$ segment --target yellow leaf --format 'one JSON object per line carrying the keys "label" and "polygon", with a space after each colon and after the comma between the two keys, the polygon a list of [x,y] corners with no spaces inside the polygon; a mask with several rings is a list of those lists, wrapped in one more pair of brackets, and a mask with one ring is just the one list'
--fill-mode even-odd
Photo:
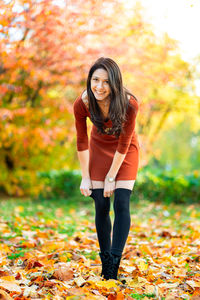
{"label": "yellow leaf", "polygon": [[24,207],[22,206],[17,206],[15,209],[15,211],[19,213],[24,212]]}
{"label": "yellow leaf", "polygon": [[6,254],[11,252],[11,251],[7,245],[2,245],[4,244],[0,245],[0,253],[2,254]]}
{"label": "yellow leaf", "polygon": [[128,282],[127,280],[127,282],[129,287],[135,288],[140,287],[143,285],[139,283],[137,279],[135,279]]}
{"label": "yellow leaf", "polygon": [[149,246],[142,244],[144,245],[140,245],[139,248],[142,253],[144,253],[148,254],[152,256],[152,253]]}
{"label": "yellow leaf", "polygon": [[69,214],[72,215],[76,212],[76,210],[72,208],[72,209],[69,210]]}
{"label": "yellow leaf", "polygon": [[81,286],[86,282],[82,276],[80,276],[76,278],[75,277],[74,281],[77,285],[78,286],[80,287]]}
{"label": "yellow leaf", "polygon": [[138,276],[138,282],[141,283],[145,284],[149,284],[148,280],[146,278]]}
{"label": "yellow leaf", "polygon": [[192,210],[194,211],[192,211],[190,216],[193,218],[197,217],[196,216],[196,211]]}
{"label": "yellow leaf", "polygon": [[188,280],[185,282],[193,288],[200,287],[200,282],[199,282],[192,280]]}
{"label": "yellow leaf", "polygon": [[44,243],[46,244],[42,246],[42,251],[46,252],[47,251],[53,251],[65,249],[65,242],[63,241],[48,241],[50,242]]}
{"label": "yellow leaf", "polygon": [[142,259],[137,259],[135,263],[136,263],[140,271],[141,272],[146,271],[148,268],[148,264]]}
{"label": "yellow leaf", "polygon": [[179,277],[185,277],[187,272],[187,269],[185,269],[173,267],[175,272],[174,271],[174,276]]}
{"label": "yellow leaf", "polygon": [[141,277],[138,277],[136,278],[132,279],[134,280],[127,281],[128,285],[129,286],[135,288],[139,287],[138,288],[148,285],[146,284],[150,284],[149,283],[145,278]]}
{"label": "yellow leaf", "polygon": [[11,281],[11,282],[15,281],[15,277],[13,276],[2,276],[1,279],[1,281]]}
{"label": "yellow leaf", "polygon": [[115,280],[110,279],[106,281],[101,280],[103,281],[98,281],[96,282],[96,286],[100,287],[101,288],[108,288],[106,289],[115,288],[117,287]]}

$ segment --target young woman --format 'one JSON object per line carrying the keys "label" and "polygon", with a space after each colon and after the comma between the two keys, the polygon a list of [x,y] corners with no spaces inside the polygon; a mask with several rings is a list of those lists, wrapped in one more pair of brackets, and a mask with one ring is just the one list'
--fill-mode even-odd
{"label": "young woman", "polygon": [[[121,73],[119,67],[112,59],[101,57],[90,68],[87,80],[87,89],[76,100],[73,107],[74,111],[77,136],[77,150],[82,172],[82,179],[80,187],[81,193],[85,196],[90,196],[94,199],[95,207],[95,222],[100,249],[99,253],[102,264],[102,270],[101,275],[106,279],[117,279],[118,270],[123,251],[128,235],[131,221],[129,207],[129,202],[132,189],[137,175],[139,158],[139,147],[136,133],[135,132],[135,121],[138,108],[138,101],[123,85]],[[111,222],[109,214],[110,208],[110,197],[114,192],[114,210],[115,216],[111,244]],[[89,144],[88,141],[86,119],[88,116],[93,124]]]}

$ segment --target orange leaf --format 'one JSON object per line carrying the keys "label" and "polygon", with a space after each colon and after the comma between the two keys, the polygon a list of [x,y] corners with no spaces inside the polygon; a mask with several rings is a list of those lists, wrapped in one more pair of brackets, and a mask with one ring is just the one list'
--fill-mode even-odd
{"label": "orange leaf", "polygon": [[121,291],[118,293],[117,294],[116,300],[124,300],[125,299],[123,293]]}
{"label": "orange leaf", "polygon": [[3,290],[0,290],[0,299],[3,300],[12,300],[12,299],[9,295],[8,293]]}
{"label": "orange leaf", "polygon": [[56,279],[63,281],[67,281],[73,279],[74,275],[74,274],[70,266],[63,263],[59,263],[54,265],[56,269],[55,270],[55,271],[53,275]]}
{"label": "orange leaf", "polygon": [[38,261],[38,258],[33,258],[29,259],[26,263],[26,269],[29,269],[27,270],[32,269],[37,267],[41,267],[44,265],[42,264]]}
{"label": "orange leaf", "polygon": [[142,244],[144,245],[140,245],[139,248],[140,249],[142,253],[144,253],[148,254],[152,256],[152,254],[151,250],[149,246]]}
{"label": "orange leaf", "polygon": [[1,282],[2,280],[5,281],[12,281],[10,282],[15,281],[15,277],[13,276],[2,276],[1,278]]}

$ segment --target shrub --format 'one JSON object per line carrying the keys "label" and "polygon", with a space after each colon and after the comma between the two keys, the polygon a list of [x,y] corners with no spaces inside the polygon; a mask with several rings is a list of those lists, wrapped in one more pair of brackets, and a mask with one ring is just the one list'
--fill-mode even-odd
{"label": "shrub", "polygon": [[[143,169],[139,171],[132,197],[133,201],[138,201],[143,198],[153,201],[160,201],[168,203],[172,202],[178,203],[191,202],[189,203],[196,202],[200,199],[200,179],[198,170],[191,174],[185,175],[176,175],[178,174],[176,170],[168,172],[158,169],[143,168]],[[63,170],[57,171],[53,170],[49,172],[41,172],[37,175],[42,179],[44,186],[43,192],[39,194],[41,196],[50,198],[61,197],[68,197],[77,195],[80,195],[80,190],[79,190],[81,178],[81,174],[76,171]]]}
{"label": "shrub", "polygon": [[181,175],[183,174],[177,175],[177,170],[169,171],[163,171],[159,169],[153,169],[145,168],[139,172],[135,187],[135,197],[148,199],[154,201],[160,201],[169,203],[170,202],[180,203],[189,202],[195,202],[199,201],[200,197],[200,179],[198,171],[193,172],[192,174],[186,175]]}
{"label": "shrub", "polygon": [[48,172],[38,172],[38,176],[42,181],[44,185],[43,191],[41,192],[39,196],[50,198],[60,197],[64,197],[64,198],[76,195],[76,194],[80,193],[79,187],[80,187],[81,176],[79,172],[75,171],[63,170],[52,170]]}

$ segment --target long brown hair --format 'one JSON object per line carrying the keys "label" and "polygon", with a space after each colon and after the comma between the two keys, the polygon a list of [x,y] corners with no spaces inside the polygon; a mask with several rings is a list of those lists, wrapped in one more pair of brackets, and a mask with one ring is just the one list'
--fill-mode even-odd
{"label": "long brown hair", "polygon": [[[92,66],[89,71],[87,81],[87,92],[89,104],[89,109],[91,116],[91,120],[97,128],[98,132],[105,134],[105,133],[119,137],[119,136],[123,129],[123,124],[126,120],[126,114],[129,104],[128,94],[132,96],[137,100],[123,85],[121,72],[118,66],[112,59],[108,58],[100,57]],[[108,74],[108,79],[111,92],[110,97],[111,101],[110,102],[109,112],[109,116],[113,126],[109,133],[105,132],[105,128],[104,121],[100,108],[97,103],[96,99],[91,89],[91,79],[94,72],[95,71],[100,68],[106,70]]]}

